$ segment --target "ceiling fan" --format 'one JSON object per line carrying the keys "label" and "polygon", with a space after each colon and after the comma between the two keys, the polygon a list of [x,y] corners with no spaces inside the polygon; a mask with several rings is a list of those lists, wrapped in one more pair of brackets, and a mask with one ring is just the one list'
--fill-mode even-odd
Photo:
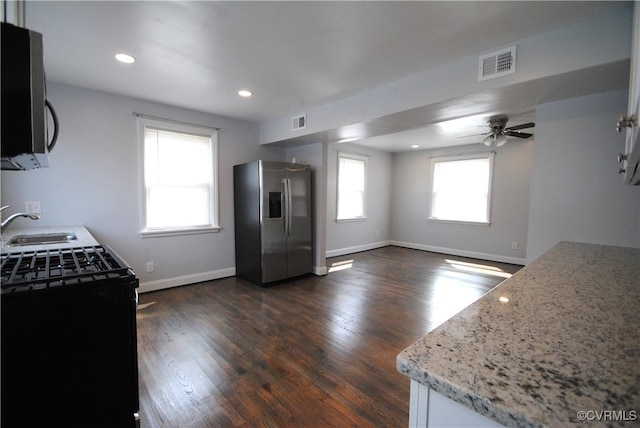
{"label": "ceiling fan", "polygon": [[507,137],[528,138],[534,135],[533,134],[524,132],[517,132],[520,130],[534,127],[535,123],[531,122],[513,126],[511,127],[506,127],[509,118],[504,117],[500,117],[491,119],[487,122],[489,126],[490,130],[485,133],[465,136],[460,138],[464,138],[472,136],[486,135],[482,142],[485,145],[491,147],[499,147],[503,145],[507,142]]}

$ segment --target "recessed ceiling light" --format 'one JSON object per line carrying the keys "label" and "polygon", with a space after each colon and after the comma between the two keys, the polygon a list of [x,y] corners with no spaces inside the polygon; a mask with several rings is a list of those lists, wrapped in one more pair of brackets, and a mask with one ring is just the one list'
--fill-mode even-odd
{"label": "recessed ceiling light", "polygon": [[119,53],[115,55],[116,60],[117,60],[120,62],[128,64],[135,62],[135,58],[134,57],[127,54]]}
{"label": "recessed ceiling light", "polygon": [[411,148],[415,149],[420,147],[418,146],[420,145],[414,144],[410,146],[412,147]]}
{"label": "recessed ceiling light", "polygon": [[238,90],[238,95],[240,95],[242,97],[250,97],[252,96],[252,92],[248,90],[240,90],[239,92]]}

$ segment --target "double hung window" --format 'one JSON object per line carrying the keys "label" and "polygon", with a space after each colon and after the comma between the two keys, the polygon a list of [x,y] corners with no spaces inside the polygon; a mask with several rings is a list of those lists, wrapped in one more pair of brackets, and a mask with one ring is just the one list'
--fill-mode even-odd
{"label": "double hung window", "polygon": [[366,181],[367,157],[340,152],[338,155],[338,178],[337,201],[337,220],[349,220],[364,219],[366,216],[365,210],[366,202]]}
{"label": "double hung window", "polygon": [[219,229],[217,211],[217,130],[208,128],[173,123],[143,118],[139,118],[141,161],[141,180],[142,234],[169,234],[214,231]]}
{"label": "double hung window", "polygon": [[435,220],[489,224],[490,218],[491,183],[493,159],[493,154],[480,154],[482,155],[433,158],[431,162],[431,181],[432,185],[430,219]]}

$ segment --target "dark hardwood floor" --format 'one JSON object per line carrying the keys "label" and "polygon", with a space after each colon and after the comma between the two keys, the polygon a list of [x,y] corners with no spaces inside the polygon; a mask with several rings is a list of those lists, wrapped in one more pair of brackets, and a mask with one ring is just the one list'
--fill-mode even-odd
{"label": "dark hardwood floor", "polygon": [[395,371],[396,355],[405,348],[518,270],[520,266],[468,259],[396,247],[384,248],[327,260],[332,272],[323,277],[309,276],[265,288],[256,286],[234,277],[149,293],[141,294],[138,315],[138,347],[141,427],[157,427],[406,427],[408,423],[409,379]]}

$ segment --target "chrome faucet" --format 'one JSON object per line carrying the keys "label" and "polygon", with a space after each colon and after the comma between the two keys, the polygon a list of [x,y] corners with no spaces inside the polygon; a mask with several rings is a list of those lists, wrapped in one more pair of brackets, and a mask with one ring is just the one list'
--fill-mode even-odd
{"label": "chrome faucet", "polygon": [[[5,220],[1,222],[0,227],[0,233],[4,233],[5,229],[17,218],[20,217],[24,217],[29,218],[33,220],[37,220],[40,218],[38,215],[31,213],[15,213],[9,217]],[[1,212],[7,208],[9,208],[8,204],[7,206],[0,207],[0,212]]]}

